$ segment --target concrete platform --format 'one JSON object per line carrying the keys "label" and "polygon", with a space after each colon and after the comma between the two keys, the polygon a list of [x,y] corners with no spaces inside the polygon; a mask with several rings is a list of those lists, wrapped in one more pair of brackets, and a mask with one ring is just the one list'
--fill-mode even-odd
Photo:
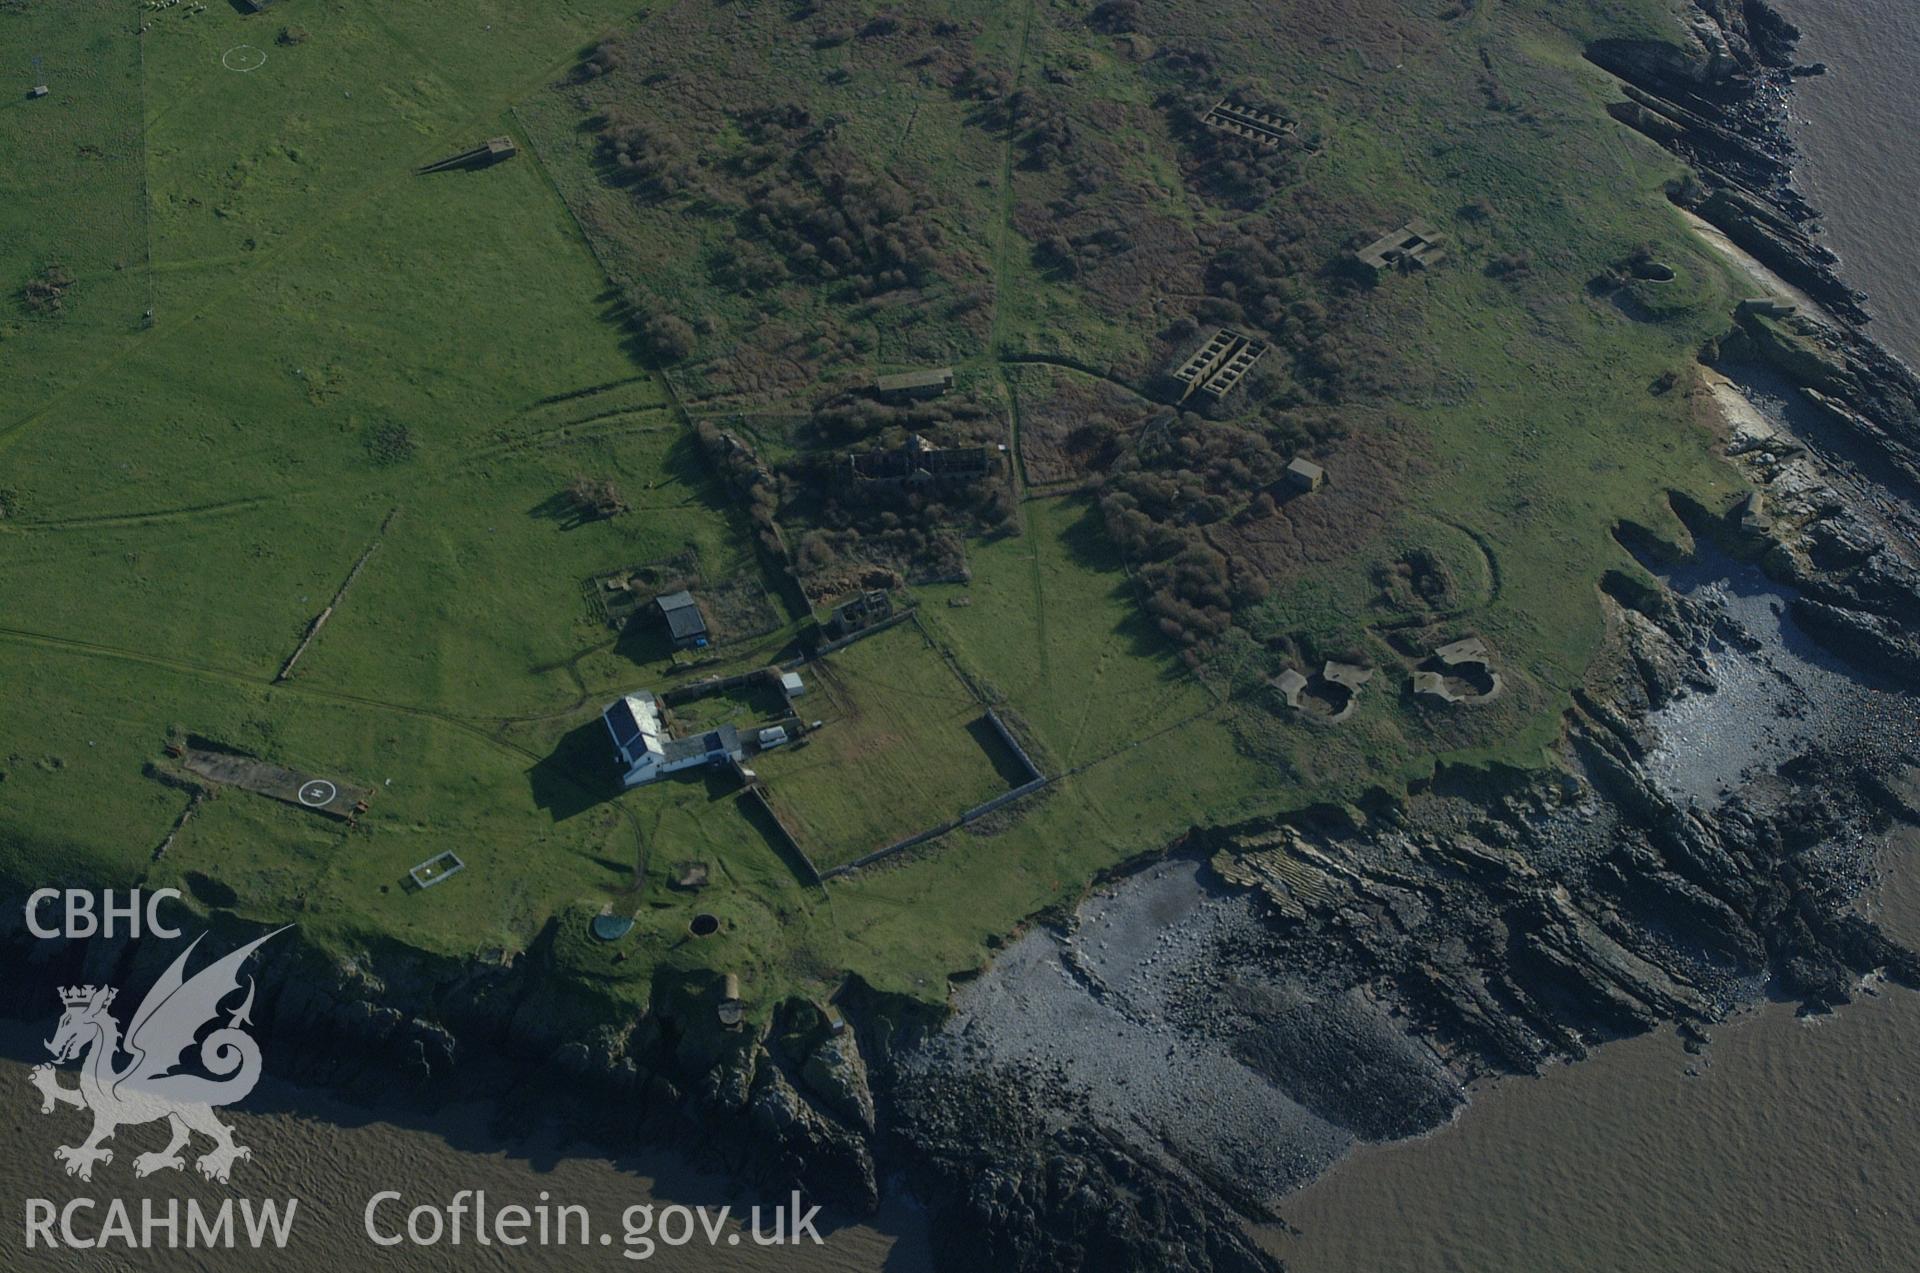
{"label": "concrete platform", "polygon": [[187,747],[178,758],[186,770],[218,784],[242,788],[308,810],[345,820],[355,817],[355,805],[371,800],[373,789],[349,785],[341,779],[290,769],[251,757]]}

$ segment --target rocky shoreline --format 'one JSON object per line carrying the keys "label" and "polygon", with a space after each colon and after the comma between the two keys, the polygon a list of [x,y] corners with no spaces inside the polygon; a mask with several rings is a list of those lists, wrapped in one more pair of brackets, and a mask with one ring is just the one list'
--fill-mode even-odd
{"label": "rocky shoreline", "polygon": [[[1920,682],[1920,581],[1910,500],[1920,491],[1920,381],[1865,334],[1863,300],[1813,235],[1814,211],[1794,189],[1784,114],[1797,31],[1763,5],[1699,0],[1688,45],[1609,43],[1588,54],[1624,82],[1616,117],[1682,156],[1702,177],[1669,193],[1819,307],[1747,303],[1703,361],[1706,374],[1763,369],[1786,385],[1793,427],[1730,428],[1726,448],[1759,492],[1730,510],[1674,502],[1695,542],[1675,545],[1628,526],[1621,538],[1655,573],[1721,563],[1729,585],[1654,588],[1622,571],[1604,582],[1614,640],[1581,687],[1563,739],[1564,774],[1443,773],[1410,797],[1195,835],[1148,870],[1022,939],[980,983],[960,989],[954,1023],[907,1065],[892,1108],[963,1264],[1042,1269],[1071,1250],[1098,1249],[1102,1268],[1267,1268],[1235,1221],[1278,1217],[1283,1196],[1355,1142],[1418,1134],[1455,1115],[1470,1081],[1581,1057],[1593,1044],[1673,1023],[1698,1051],[1715,1023],[1765,992],[1827,1011],[1875,976],[1920,989],[1920,958],[1857,913],[1882,831],[1917,817],[1920,720],[1904,693]],[[1751,743],[1734,774],[1691,776],[1661,735],[1700,700],[1740,719],[1719,744]],[[1249,1118],[1268,1134],[1243,1144]]]}
{"label": "rocky shoreline", "polygon": [[[1603,585],[1613,638],[1567,718],[1560,773],[1443,770],[1415,793],[1196,834],[1116,876],[1074,912],[1047,916],[958,994],[951,1016],[852,986],[840,1002],[851,1028],[837,1033],[810,1004],[788,1003],[761,1029],[719,1031],[706,987],[662,980],[644,1018],[612,1025],[574,1007],[538,945],[519,959],[458,964],[392,948],[360,964],[335,963],[291,937],[263,951],[256,1015],[275,1074],[377,1103],[489,1097],[507,1110],[574,1111],[596,1140],[675,1144],[700,1164],[865,1215],[897,1173],[930,1208],[937,1258],[948,1269],[1256,1270],[1274,1267],[1243,1226],[1283,1215],[1285,1195],[1356,1143],[1415,1135],[1455,1117],[1477,1077],[1535,1071],[1606,1041],[1675,1022],[1695,1040],[1764,988],[1821,1011],[1846,1002],[1869,974],[1920,989],[1920,956],[1890,940],[1854,907],[1873,870],[1872,841],[1893,821],[1920,822],[1920,723],[1899,694],[1838,700],[1818,688],[1757,610],[1620,573]],[[1793,28],[1760,4],[1699,0],[1687,45],[1606,42],[1589,55],[1625,84],[1616,118],[1667,146],[1702,174],[1672,197],[1820,304],[1823,314],[1747,304],[1705,361],[1731,375],[1762,365],[1791,386],[1794,427],[1730,421],[1725,445],[1761,493],[1727,511],[1675,503],[1695,542],[1673,545],[1627,527],[1621,537],[1656,573],[1715,554],[1759,568],[1781,589],[1791,630],[1900,687],[1920,685],[1920,564],[1905,548],[1920,528],[1920,380],[1863,332],[1861,301],[1809,230],[1815,214],[1794,191],[1782,111],[1793,74]],[[43,1017],[50,985],[148,983],[177,952],[165,942],[35,942],[13,913],[1,916],[0,943],[21,973],[0,990],[0,1013]],[[1662,726],[1684,704],[1731,691],[1741,670],[1744,715],[1762,723],[1748,766],[1702,787],[1673,775]]]}

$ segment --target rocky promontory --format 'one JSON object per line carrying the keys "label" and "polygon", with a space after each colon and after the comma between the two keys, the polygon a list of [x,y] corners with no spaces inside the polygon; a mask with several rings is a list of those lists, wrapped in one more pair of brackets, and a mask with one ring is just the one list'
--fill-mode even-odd
{"label": "rocky promontory", "polygon": [[[716,1020],[711,983],[663,973],[644,1012],[618,1019],[575,997],[543,940],[518,955],[452,961],[390,944],[349,961],[287,936],[262,949],[255,1012],[270,1070],[377,1102],[489,1098],[504,1107],[569,1114],[601,1141],[675,1144],[701,1164],[862,1215],[900,1181],[927,1204],[942,1266],[957,1269],[1247,1270],[1270,1267],[1243,1223],[1284,1218],[1287,1195],[1356,1144],[1417,1135],[1458,1115],[1473,1081],[1575,1059],[1606,1041],[1677,1023],[1697,1039],[1764,991],[1828,1011],[1876,973],[1920,989],[1920,960],[1858,912],[1885,830],[1920,818],[1920,720],[1905,692],[1920,681],[1920,571],[1911,501],[1920,490],[1920,382],[1862,331],[1861,296],[1838,276],[1792,179],[1781,109],[1794,72],[1792,28],[1760,4],[1697,0],[1684,41],[1601,41],[1588,56],[1622,81],[1614,117],[1672,150],[1699,175],[1669,193],[1811,300],[1744,304],[1704,360],[1724,373],[1763,366],[1791,389],[1793,418],[1717,424],[1754,493],[1722,509],[1674,502],[1693,542],[1675,545],[1623,526],[1620,539],[1648,568],[1603,581],[1610,641],[1575,693],[1552,768],[1443,768],[1412,789],[1191,834],[1014,938],[989,971],[957,988],[949,1013],[848,985],[835,1020],[796,1000],[737,1030]],[[59,983],[147,984],[178,952],[164,941],[33,941],[15,913],[0,914],[0,943],[21,973],[0,990],[0,1011],[38,1018]],[[216,909],[212,925],[236,941],[259,930]]]}

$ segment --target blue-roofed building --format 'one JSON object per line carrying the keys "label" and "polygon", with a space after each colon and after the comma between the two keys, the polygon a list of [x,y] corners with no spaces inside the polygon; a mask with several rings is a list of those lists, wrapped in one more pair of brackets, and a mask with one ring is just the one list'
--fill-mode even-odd
{"label": "blue-roofed building", "polygon": [[602,719],[614,744],[618,761],[624,768],[623,783],[628,787],[646,784],[665,775],[700,765],[741,759],[744,754],[735,725],[727,724],[688,738],[673,738],[667,729],[658,699],[649,691],[639,690],[627,695],[605,708]]}

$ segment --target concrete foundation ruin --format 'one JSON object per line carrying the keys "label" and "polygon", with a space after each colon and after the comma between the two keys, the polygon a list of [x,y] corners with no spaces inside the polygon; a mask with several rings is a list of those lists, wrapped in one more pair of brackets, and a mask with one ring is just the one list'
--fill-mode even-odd
{"label": "concrete foundation ruin", "polygon": [[1171,373],[1171,379],[1179,392],[1178,401],[1183,401],[1197,393],[1217,401],[1229,395],[1269,348],[1265,343],[1233,329],[1222,328],[1216,330],[1200,348]]}
{"label": "concrete foundation ruin", "polygon": [[847,458],[848,472],[855,484],[880,484],[894,486],[924,486],[975,481],[991,475],[997,468],[996,452],[988,446],[938,447],[922,435],[913,434],[898,448],[851,453]]}
{"label": "concrete foundation ruin", "polygon": [[1448,704],[1482,701],[1496,696],[1503,687],[1502,677],[1492,666],[1492,655],[1485,641],[1478,637],[1467,637],[1440,647],[1413,673],[1411,687],[1416,696],[1429,698]]}
{"label": "concrete foundation ruin", "polygon": [[1237,135],[1269,148],[1278,147],[1297,130],[1297,122],[1291,119],[1232,101],[1223,97],[1202,116],[1202,122],[1210,127]]}
{"label": "concrete foundation ruin", "polygon": [[1425,221],[1413,220],[1356,251],[1355,257],[1361,267],[1375,277],[1390,272],[1424,269],[1439,264],[1446,256],[1441,245],[1442,236]]}
{"label": "concrete foundation ruin", "polygon": [[481,168],[509,159],[517,154],[517,144],[510,136],[496,136],[473,148],[420,167],[416,172],[421,175],[465,168]]}

